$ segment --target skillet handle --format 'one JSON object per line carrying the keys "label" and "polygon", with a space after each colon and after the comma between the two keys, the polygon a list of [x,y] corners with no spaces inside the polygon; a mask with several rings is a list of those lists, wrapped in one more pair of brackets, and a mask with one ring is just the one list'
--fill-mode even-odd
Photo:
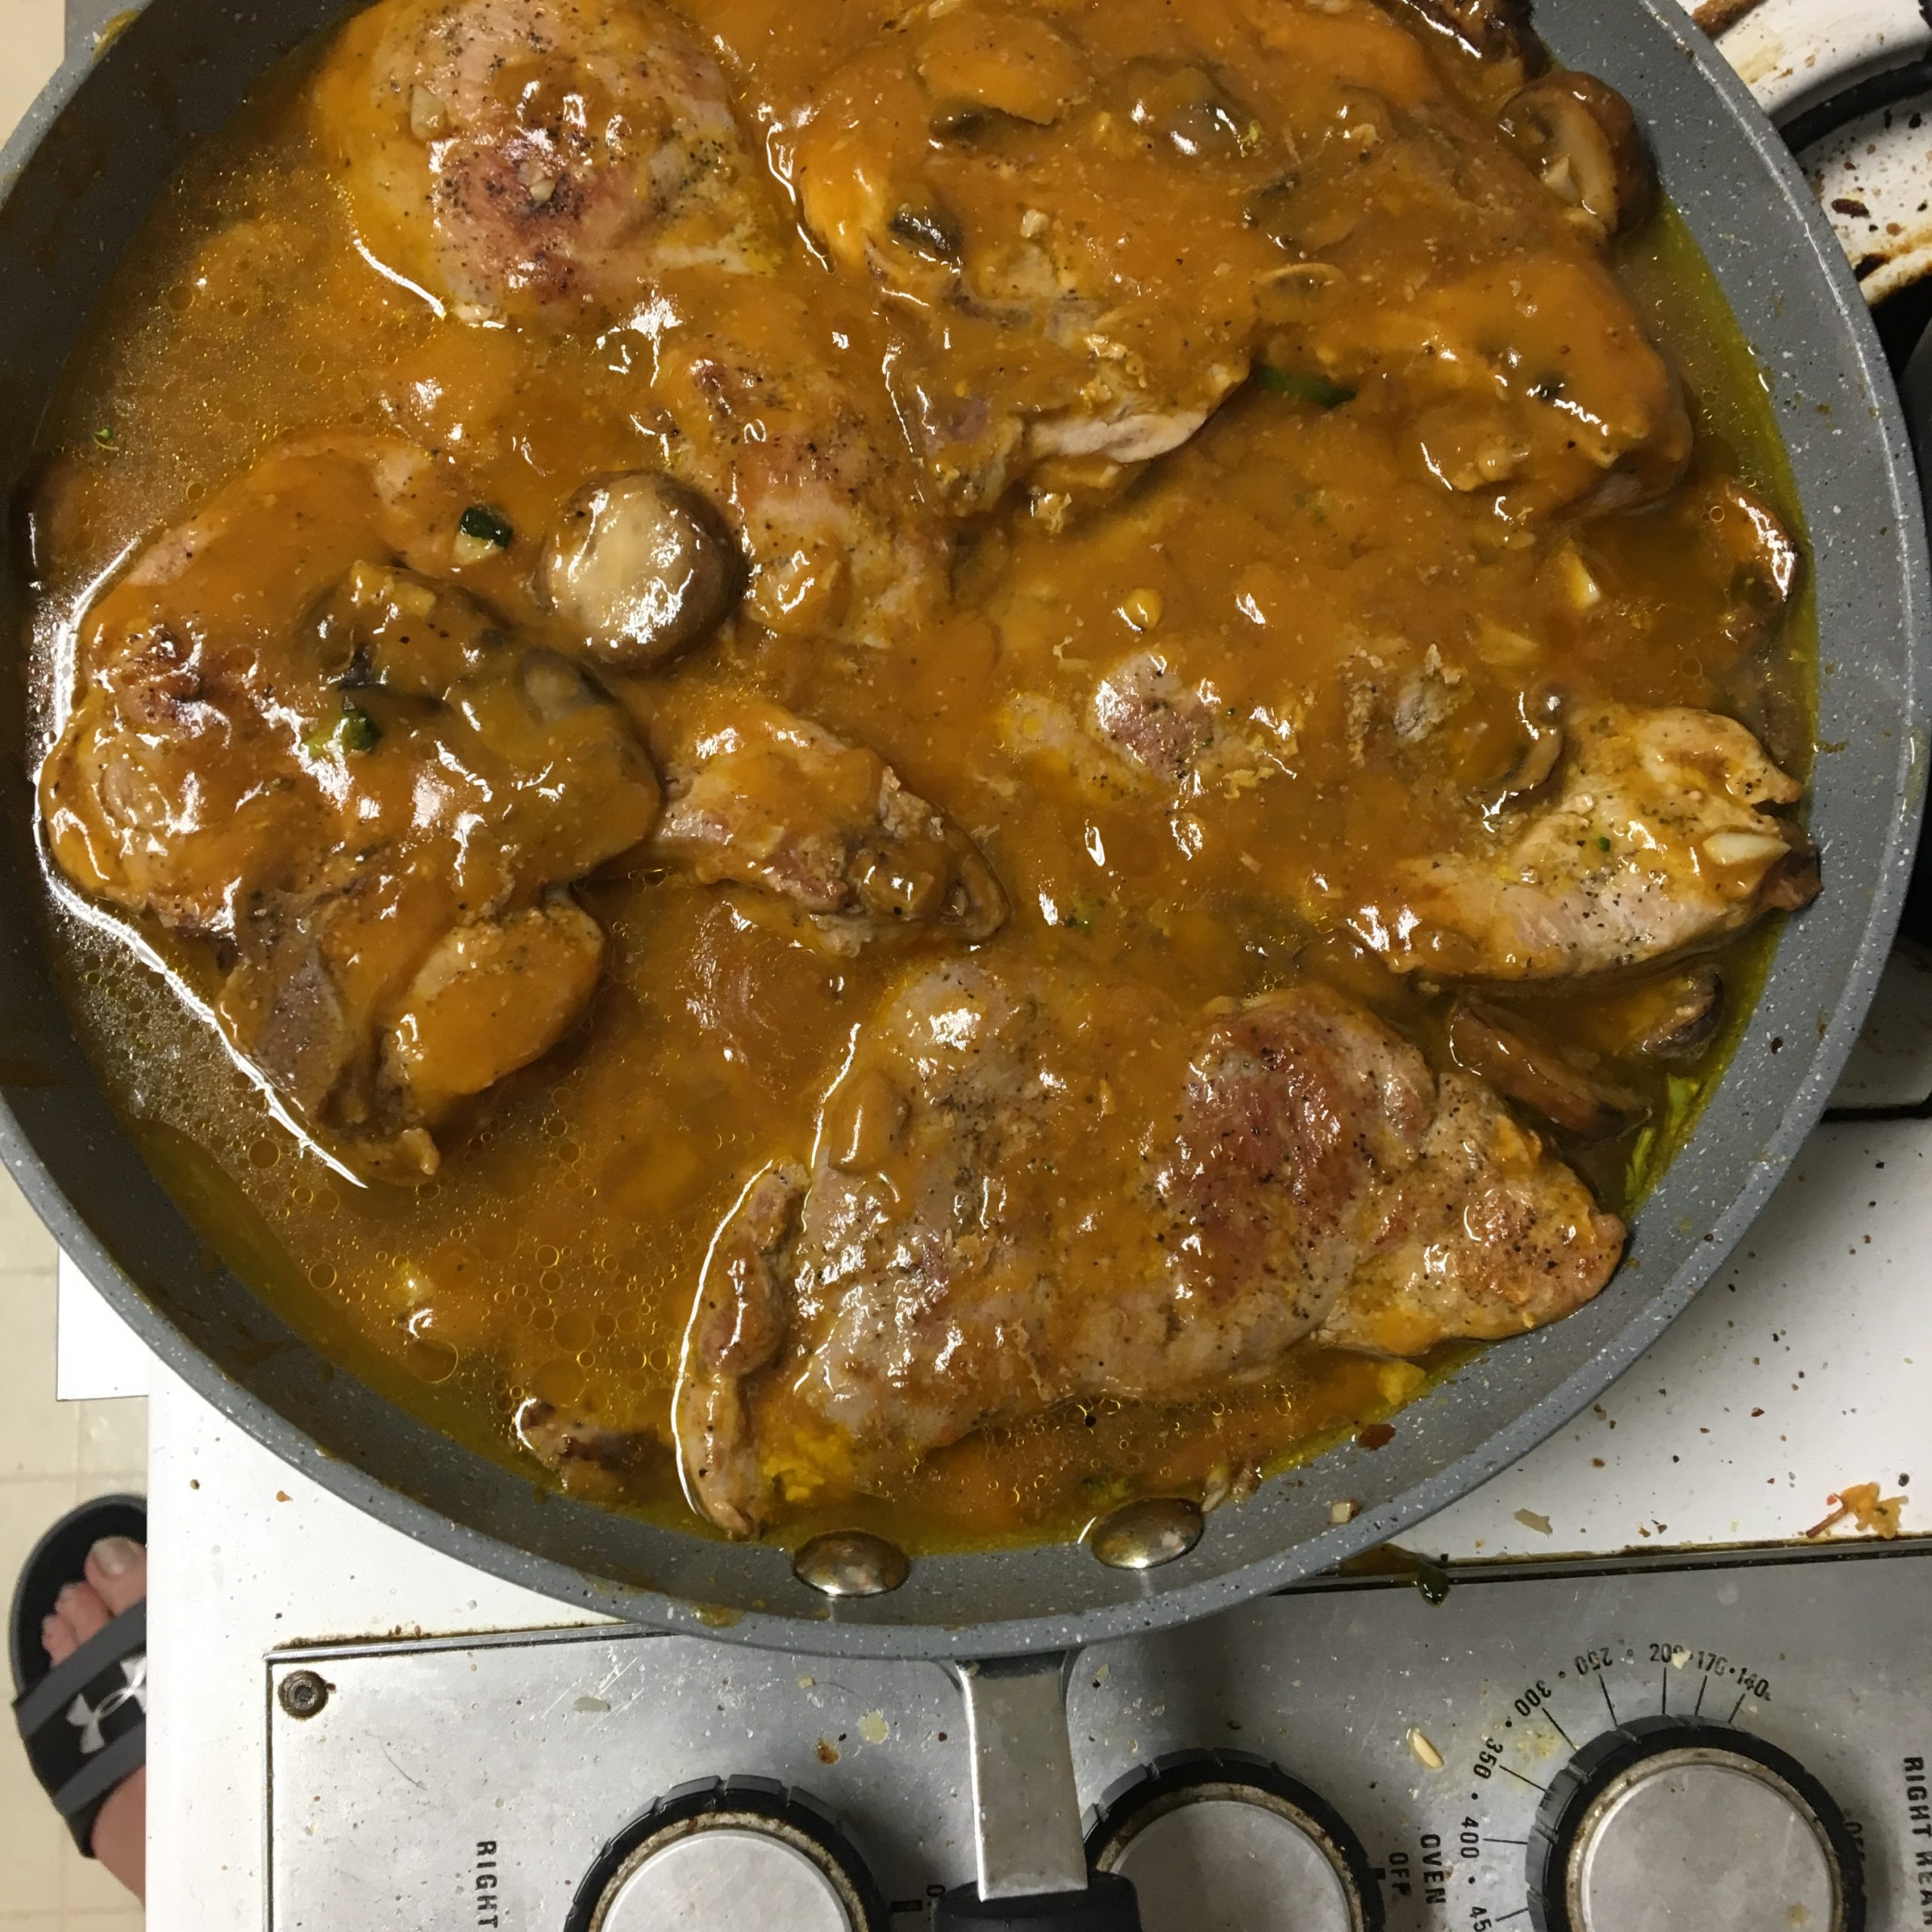
{"label": "skillet handle", "polygon": [[958,1668],[970,1742],[977,1884],[955,1889],[937,1902],[934,1932],[971,1927],[992,1932],[1141,1932],[1134,1887],[1123,1878],[1088,1873],[1066,1718],[1065,1686],[1072,1657],[1050,1654],[970,1663]]}
{"label": "skillet handle", "polygon": [[952,1928],[977,1928],[977,1932],[1143,1932],[1134,1885],[1118,1875],[1095,1873],[1089,1876],[1087,1890],[983,1901],[973,1885],[956,1888],[937,1901],[932,1922],[934,1932],[950,1932]]}

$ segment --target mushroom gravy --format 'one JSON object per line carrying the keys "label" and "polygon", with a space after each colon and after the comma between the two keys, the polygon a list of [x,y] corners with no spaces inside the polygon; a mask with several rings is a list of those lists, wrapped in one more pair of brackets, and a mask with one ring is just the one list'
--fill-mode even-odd
{"label": "mushroom gravy", "polygon": [[[1654,211],[1614,97],[1551,75],[1503,10],[1300,0],[780,8],[764,0],[699,0],[684,13],[722,82],[678,81],[740,144],[693,112],[653,132],[662,221],[640,238],[596,198],[638,136],[630,8],[385,0],[287,69],[164,196],[51,419],[32,523],[54,942],[81,1032],[152,1164],[214,1248],[325,1351],[469,1442],[599,1500],[693,1523],[672,1406],[709,1255],[754,1174],[815,1155],[826,1100],[910,976],[957,957],[1076,989],[1121,983],[1186,1017],[1316,983],[1494,1093],[1617,1214],[1632,1207],[1688,1129],[1744,1016],[1806,857],[1770,780],[1738,780],[1735,818],[1683,831],[1685,763],[1648,726],[1682,706],[1736,774],[1735,718],[1792,780],[1811,755],[1801,559],[1767,386],[1676,217]],[[897,1456],[792,1459],[758,1526],[786,1538],[857,1523],[918,1548],[1064,1536],[1134,1494],[1223,1497],[1343,1430],[1388,1416],[1466,1354],[1462,1333],[1378,1355],[1309,1335],[1265,1366],[1167,1401],[1084,1392]],[[303,866],[361,822],[372,853],[432,852],[331,961],[342,989],[371,958],[368,1050],[320,1084],[280,1044],[281,932],[251,954],[246,891],[278,839]],[[128,707],[129,639],[214,636],[244,608],[255,636],[322,640],[273,697],[207,738]],[[542,26],[478,81],[481,107],[406,73],[451,20],[514,40],[533,12]],[[142,742],[193,863],[125,832],[115,735]],[[1552,840],[1594,897],[1576,934],[1519,909],[1552,880]],[[1119,1171],[1078,1138],[1057,1152],[1063,1212]],[[775,1426],[784,1356],[753,1364],[748,1400]],[[425,773],[458,766],[476,795],[426,803]],[[376,505],[398,451],[412,452],[409,498]],[[845,855],[821,881],[798,854]]]}

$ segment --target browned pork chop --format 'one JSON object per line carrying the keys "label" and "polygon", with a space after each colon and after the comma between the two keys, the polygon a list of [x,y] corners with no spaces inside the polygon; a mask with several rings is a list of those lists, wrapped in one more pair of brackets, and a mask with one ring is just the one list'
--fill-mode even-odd
{"label": "browned pork chop", "polygon": [[[1415,1355],[1448,1339],[1512,1335],[1571,1312],[1607,1281],[1622,1251],[1623,1224],[1595,1208],[1583,1183],[1466,1074],[1433,1075],[1418,1051],[1364,1010],[1309,982],[1189,1025],[1146,992],[1105,982],[1078,989],[963,962],[918,973],[889,999],[825,1102],[811,1168],[775,1165],[753,1182],[715,1243],[687,1341],[675,1421],[689,1494],[704,1514],[735,1535],[754,1533],[780,1496],[795,1502],[825,1483],[857,1484],[993,1423],[1015,1421],[1076,1398],[1183,1401],[1269,1372],[1298,1340]],[[1060,1176],[1065,1149],[1078,1144],[1087,1181],[1076,1198]]]}
{"label": "browned pork chop", "polygon": [[[1261,364],[1285,392],[1328,408],[1379,390],[1403,413],[1417,463],[1444,487],[1533,516],[1585,498],[1605,506],[1661,494],[1688,457],[1691,428],[1676,382],[1595,252],[1604,230],[1502,158],[1478,159],[1480,137],[1414,38],[1378,8],[1244,2],[1201,15],[1170,6],[1150,33],[1102,4],[1015,8],[1007,0],[949,0],[947,5],[885,17],[881,29],[773,113],[803,218],[837,269],[894,292],[897,333],[889,378],[928,485],[954,509],[977,513],[1017,484],[1050,518],[1080,497],[1100,495],[1189,440]],[[1374,270],[1399,229],[1427,235],[1397,288]],[[1629,112],[1609,88],[1589,83],[1607,110]],[[1328,61],[1352,83],[1324,82]]]}
{"label": "browned pork chop", "polygon": [[781,230],[761,162],[740,128],[724,75],[688,23],[654,0],[390,0],[352,20],[322,71],[315,93],[318,130],[352,190],[368,241],[395,266],[467,312],[528,317],[641,296],[663,269],[704,262],[740,275],[768,272],[780,256]]}
{"label": "browned pork chop", "polygon": [[747,612],[769,628],[875,634],[943,594],[946,546],[922,512],[898,425],[885,399],[853,383],[842,369],[841,331],[795,285],[801,243],[716,60],[688,23],[656,0],[383,0],[349,23],[325,65],[315,90],[315,118],[371,254],[471,323],[565,332],[591,322],[652,372],[638,387],[638,421],[660,429],[681,479],[701,493],[745,551]]}
{"label": "browned pork chop", "polygon": [[[1248,152],[1268,143],[1252,106],[1235,100],[1200,61],[1129,63],[1080,42],[1070,17],[1057,21],[988,0],[963,0],[921,19],[898,20],[821,82],[800,122],[794,167],[801,214],[830,259],[845,273],[894,290],[908,323],[891,371],[900,414],[930,485],[952,509],[971,515],[990,508],[1010,484],[1103,488],[1188,441],[1249,374],[1256,288],[1276,260],[1242,216],[1242,182],[1266,166]],[[1231,257],[1218,281],[1187,261],[1133,255],[1131,239],[1106,219],[1108,192],[1126,201],[1186,196],[1195,244]],[[1192,325],[1183,353],[1162,355],[1148,322],[1164,302],[1183,306]],[[1095,120],[1121,134],[1095,171]],[[992,361],[992,380],[961,380],[970,358]]]}
{"label": "browned pork chop", "polygon": [[1770,909],[1794,909],[1809,903],[1819,890],[1815,855],[1799,826],[1774,813],[1800,798],[1803,787],[1774,764],[1745,726],[1709,711],[1603,704],[1572,709],[1563,721],[1567,749],[1546,797],[1540,793],[1502,813],[1495,834],[1469,849],[1397,866],[1386,889],[1352,912],[1355,932],[1396,971],[1497,980],[1548,979],[1613,971],[1717,943]]}
{"label": "browned pork chop", "polygon": [[829,949],[854,952],[869,938],[927,928],[975,942],[988,938],[1005,922],[1008,903],[997,879],[971,840],[939,811],[906,789],[891,767],[871,750],[847,743],[820,725],[764,700],[717,694],[666,707],[654,737],[667,781],[667,808],[651,844],[654,854],[686,868],[705,884],[731,881],[761,889],[804,916]]}
{"label": "browned pork chop", "polygon": [[76,888],[158,927],[186,949],[229,1040],[298,1121],[352,1167],[405,1179],[435,1168],[432,1130],[456,1105],[550,1050],[583,1012],[601,971],[605,937],[565,888],[648,832],[660,801],[656,775],[626,715],[562,657],[521,642],[446,572],[464,498],[448,466],[397,438],[346,436],[288,441],[152,544],[97,607],[82,638],[75,706],[41,774],[42,805],[54,858]]}

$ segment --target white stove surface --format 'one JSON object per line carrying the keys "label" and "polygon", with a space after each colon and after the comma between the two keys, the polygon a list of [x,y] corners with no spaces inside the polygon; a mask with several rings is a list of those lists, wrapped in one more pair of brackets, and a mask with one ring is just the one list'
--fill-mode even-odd
{"label": "white stove surface", "polygon": [[1915,0],[1686,0],[1694,19],[1715,32],[1718,45],[1771,118],[1782,126],[1826,98],[1932,50],[1932,28]]}

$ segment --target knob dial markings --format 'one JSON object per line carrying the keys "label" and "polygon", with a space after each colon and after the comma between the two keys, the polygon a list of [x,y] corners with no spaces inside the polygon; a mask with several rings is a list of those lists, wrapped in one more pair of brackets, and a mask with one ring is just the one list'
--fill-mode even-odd
{"label": "knob dial markings", "polygon": [[1858,1847],[1839,1807],[1821,1783],[1786,1752],[1727,1723],[1659,1716],[1623,1723],[1584,1746],[1552,1783],[1538,1812],[1529,1850],[1530,1916],[1538,1932],[1738,1932],[1765,1925],[1809,1928],[1809,1932],[1863,1932],[1866,1919]]}

